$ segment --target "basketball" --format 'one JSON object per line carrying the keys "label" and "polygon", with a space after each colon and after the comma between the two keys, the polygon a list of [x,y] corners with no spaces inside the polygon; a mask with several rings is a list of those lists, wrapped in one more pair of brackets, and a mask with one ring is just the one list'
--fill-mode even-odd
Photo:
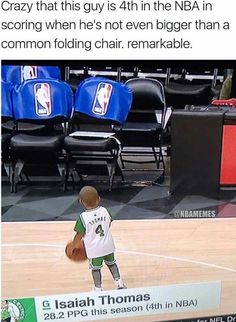
{"label": "basketball", "polygon": [[66,255],[70,260],[78,262],[79,261],[85,261],[87,258],[86,253],[83,242],[82,240],[79,247],[74,247],[74,245],[73,241],[71,241],[67,243],[65,250]]}

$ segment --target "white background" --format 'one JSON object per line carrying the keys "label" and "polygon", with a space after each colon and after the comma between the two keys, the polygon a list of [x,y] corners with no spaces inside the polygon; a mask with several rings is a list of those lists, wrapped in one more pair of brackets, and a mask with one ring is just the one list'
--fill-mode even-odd
{"label": "white background", "polygon": [[[6,31],[0,30],[0,40],[6,39],[19,40],[27,39],[31,40],[51,38],[77,37],[79,39],[88,39],[95,40],[104,37],[108,39],[113,39],[117,38],[122,39],[136,40],[140,39],[151,40],[157,40],[161,37],[170,39],[174,37],[179,38],[191,38],[193,49],[184,49],[180,50],[168,49],[159,50],[161,49],[149,50],[143,49],[129,50],[121,49],[119,50],[95,49],[89,52],[77,49],[52,49],[48,50],[42,49],[31,50],[27,49],[9,49],[5,50],[1,49],[0,58],[3,59],[72,59],[123,59],[188,59],[220,59],[224,60],[235,59],[236,53],[236,30],[235,7],[235,0],[211,0],[213,7],[213,12],[204,12],[192,11],[180,12],[132,12],[128,11],[124,12],[109,12],[85,14],[82,10],[78,12],[36,12],[35,10],[29,14],[24,12],[14,11],[0,11],[1,21],[23,21],[27,19],[29,21],[41,21],[59,19],[63,21],[75,21],[79,19],[86,20],[107,20],[118,21],[121,19],[124,21],[138,21],[143,20],[147,21],[155,19],[179,21],[191,21],[199,18],[206,21],[229,21],[231,27],[230,31],[185,31],[177,33],[173,33],[160,31],[129,31],[125,30],[121,31],[67,31],[44,31],[42,34],[35,31]],[[90,2],[85,0],[80,1],[74,0],[83,6],[83,2]],[[169,2],[174,3],[174,0],[162,0],[162,2]],[[38,0],[20,0],[28,2],[35,2]],[[121,1],[110,0],[118,5]],[[139,4],[142,0],[133,0]],[[199,0],[198,5],[204,1]],[[92,4],[97,1],[91,0]],[[44,0],[46,3],[51,1]],[[101,0],[96,0],[101,3]]]}
{"label": "white background", "polygon": [[[122,291],[121,294],[119,290],[115,290],[107,292],[90,292],[78,294],[71,294],[55,296],[41,297],[36,297],[35,300],[37,316],[38,322],[44,322],[45,312],[58,314],[59,311],[64,312],[64,318],[59,320],[63,321],[78,322],[78,317],[68,316],[67,311],[83,310],[83,309],[88,311],[88,316],[80,316],[79,321],[98,320],[105,320],[115,316],[109,312],[112,309],[142,306],[144,310],[140,311],[119,313],[119,317],[123,317],[143,315],[155,315],[163,313],[186,312],[191,311],[214,310],[219,308],[221,293],[221,281],[212,281],[212,282],[188,284],[165,285],[156,287],[127,289]],[[55,300],[68,302],[69,301],[75,301],[76,298],[85,300],[88,297],[94,300],[95,304],[96,305],[87,307],[86,306],[74,308],[55,309]],[[150,295],[150,300],[146,301],[131,301],[120,303],[122,302],[112,304],[112,302],[108,305],[107,300],[103,305],[99,296],[110,296],[114,298],[119,298],[132,295],[133,296],[148,294]],[[196,306],[190,305],[174,308],[176,301],[182,301],[187,300],[188,304],[191,300],[196,302]],[[95,308],[97,310],[107,310],[107,314],[103,315],[104,314],[93,316],[90,311]],[[146,305],[154,304],[161,303],[163,308],[155,309],[146,309]],[[46,300],[48,302],[51,309],[48,311],[43,310],[43,304]],[[174,307],[170,308],[166,307],[165,303],[172,303]],[[207,297],[205,295],[206,293],[212,295]]]}

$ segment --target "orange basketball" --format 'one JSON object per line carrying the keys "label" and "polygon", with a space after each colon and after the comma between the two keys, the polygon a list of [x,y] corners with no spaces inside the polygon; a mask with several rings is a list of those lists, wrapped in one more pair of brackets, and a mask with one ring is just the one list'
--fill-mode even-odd
{"label": "orange basketball", "polygon": [[83,242],[82,240],[79,246],[80,247],[74,247],[74,245],[73,241],[71,241],[67,243],[65,250],[65,252],[67,256],[70,260],[78,262],[79,261],[85,261],[87,258],[86,253]]}

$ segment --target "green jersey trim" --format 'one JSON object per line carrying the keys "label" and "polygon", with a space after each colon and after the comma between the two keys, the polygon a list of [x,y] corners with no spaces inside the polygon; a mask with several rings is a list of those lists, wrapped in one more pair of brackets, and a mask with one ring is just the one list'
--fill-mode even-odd
{"label": "green jersey trim", "polygon": [[84,221],[81,215],[80,215],[76,222],[74,229],[74,231],[78,232],[79,233],[85,233],[86,230]]}

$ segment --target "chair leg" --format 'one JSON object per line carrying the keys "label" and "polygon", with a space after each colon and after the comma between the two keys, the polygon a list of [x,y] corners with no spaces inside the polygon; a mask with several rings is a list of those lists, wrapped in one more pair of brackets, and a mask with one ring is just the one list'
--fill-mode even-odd
{"label": "chair leg", "polygon": [[14,191],[16,194],[17,190],[17,185],[19,181],[20,176],[21,178],[22,171],[24,167],[24,162],[20,160],[18,160],[15,165],[14,178]]}
{"label": "chair leg", "polygon": [[161,170],[160,166],[162,165],[162,171],[160,175],[151,183],[154,185],[159,185],[163,183],[165,178],[165,166],[164,157],[162,151],[162,146],[160,143],[159,147],[159,151],[158,158],[157,157],[156,152],[154,147],[152,147],[154,155],[157,165],[157,169],[160,170]]}
{"label": "chair leg", "polygon": [[80,181],[83,181],[83,177],[76,168],[76,173],[78,174]]}
{"label": "chair leg", "polygon": [[160,163],[159,161],[160,157],[160,153],[158,158],[157,159],[157,155],[155,149],[155,148],[156,147],[152,146],[152,149],[154,157],[156,163],[157,169],[159,169],[159,165]]}
{"label": "chair leg", "polygon": [[25,172],[26,171],[21,170],[19,174],[19,176],[20,182],[25,183],[23,182],[28,182],[29,184],[30,180],[28,176]]}
{"label": "chair leg", "polygon": [[25,176],[27,182],[31,182],[30,181],[29,177],[26,172],[24,172],[24,176]]}
{"label": "chair leg", "polygon": [[116,168],[115,164],[116,166],[115,162],[109,163],[107,161],[107,165],[109,176],[109,191],[113,190],[112,189],[113,181],[114,181],[115,169]]}
{"label": "chair leg", "polygon": [[122,169],[125,169],[125,166],[124,161],[122,157],[122,154],[120,154],[120,158]]}
{"label": "chair leg", "polygon": [[11,181],[11,193],[16,193],[17,191],[17,184],[21,175],[21,172],[24,166],[24,164],[23,162],[18,160],[19,161],[14,162],[13,160],[12,164],[12,168]]}
{"label": "chair leg", "polygon": [[12,163],[12,169],[10,177],[11,191],[11,193],[14,193],[15,191],[15,165],[16,164]]}
{"label": "chair leg", "polygon": [[122,182],[126,181],[124,180],[124,176],[122,170],[119,165],[117,161],[116,163],[116,167],[118,172],[121,177]]}
{"label": "chair leg", "polygon": [[64,169],[66,168],[62,169],[61,173],[62,187],[63,191],[65,192],[67,189],[65,182],[66,170]]}
{"label": "chair leg", "polygon": [[158,161],[160,167],[160,164],[162,164],[162,167],[164,171],[165,169],[165,164],[164,157],[162,152],[162,148],[160,145],[160,151]]}
{"label": "chair leg", "polygon": [[59,162],[61,163],[58,162],[57,164],[57,168],[61,179],[61,184],[63,188],[63,191],[66,191],[64,190],[65,174],[65,162],[63,163]]}
{"label": "chair leg", "polygon": [[67,187],[69,175],[69,162],[68,157],[66,157],[65,164],[64,174],[63,183],[63,191],[65,192],[67,191]]}
{"label": "chair leg", "polygon": [[9,179],[11,175],[11,163],[3,163],[3,166],[8,177]]}
{"label": "chair leg", "polygon": [[109,191],[113,190],[112,189],[114,179],[114,175],[113,174],[110,178],[109,185]]}
{"label": "chair leg", "polygon": [[163,155],[161,146],[159,146],[159,151],[158,156],[157,158],[157,154],[155,150],[155,147],[152,147],[152,149],[155,160],[157,167],[157,169],[165,169],[165,164]]}
{"label": "chair leg", "polygon": [[73,173],[73,171],[71,171],[70,174],[72,181],[72,189],[75,190],[75,181]]}

